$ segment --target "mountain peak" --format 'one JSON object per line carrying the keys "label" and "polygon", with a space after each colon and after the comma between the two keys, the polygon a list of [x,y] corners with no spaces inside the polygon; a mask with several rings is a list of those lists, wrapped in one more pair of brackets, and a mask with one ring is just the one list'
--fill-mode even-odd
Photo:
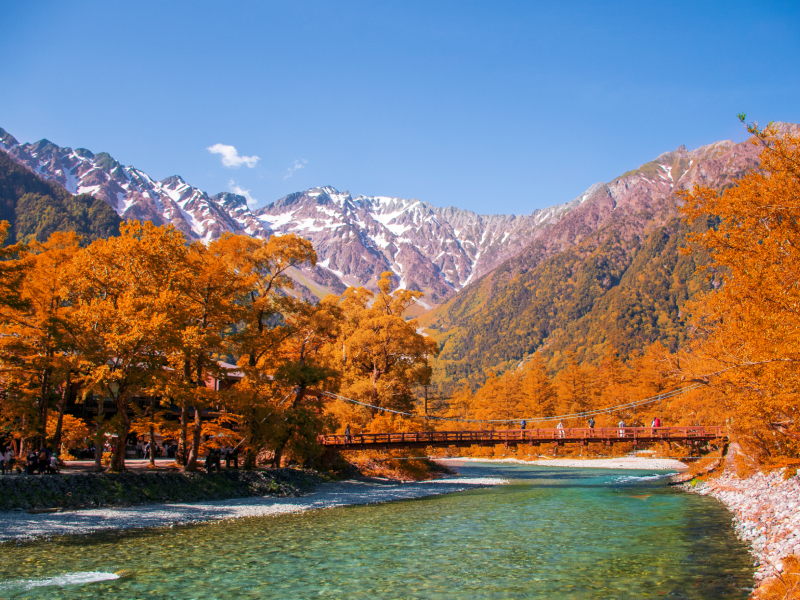
{"label": "mountain peak", "polygon": [[184,185],[188,185],[181,176],[177,175],[173,175],[163,179],[160,183],[166,187],[179,187]]}
{"label": "mountain peak", "polygon": [[10,134],[4,130],[5,129],[0,128],[0,145],[5,151],[15,146],[19,146],[19,142]]}
{"label": "mountain peak", "polygon": [[247,199],[243,196],[228,192],[222,192],[210,197],[211,201],[221,205],[227,209],[248,208]]}

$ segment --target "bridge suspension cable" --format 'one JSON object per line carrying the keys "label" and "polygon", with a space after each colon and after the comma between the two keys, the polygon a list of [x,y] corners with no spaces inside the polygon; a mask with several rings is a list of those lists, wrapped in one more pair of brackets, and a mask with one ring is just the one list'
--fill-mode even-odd
{"label": "bridge suspension cable", "polygon": [[661,401],[701,387],[703,384],[697,383],[690,386],[674,390],[648,398],[624,404],[601,408],[575,413],[543,417],[520,418],[510,419],[467,419],[426,415],[422,415],[381,407],[349,398],[330,392],[322,392],[327,396],[347,402],[380,411],[415,418],[453,422],[474,423],[509,423],[525,421],[531,423],[551,421],[569,418],[579,418],[611,413],[646,405]]}

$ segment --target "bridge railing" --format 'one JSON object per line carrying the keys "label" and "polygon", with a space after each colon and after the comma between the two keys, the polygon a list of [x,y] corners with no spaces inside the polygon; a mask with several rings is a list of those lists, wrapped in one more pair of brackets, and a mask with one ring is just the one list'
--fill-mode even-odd
{"label": "bridge railing", "polygon": [[495,443],[500,444],[508,442],[518,443],[552,441],[606,441],[610,440],[629,441],[641,439],[650,441],[678,439],[685,440],[694,438],[709,439],[723,436],[723,426],[680,426],[678,427],[637,427],[565,428],[489,430],[441,431],[387,433],[366,433],[347,436],[341,434],[319,436],[319,442],[326,446],[370,446],[410,444],[417,445],[426,443],[433,444],[460,443]]}

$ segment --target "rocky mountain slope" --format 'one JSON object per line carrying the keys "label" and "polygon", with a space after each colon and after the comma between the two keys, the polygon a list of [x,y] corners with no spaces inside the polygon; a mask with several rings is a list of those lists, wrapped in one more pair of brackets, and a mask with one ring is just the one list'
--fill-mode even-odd
{"label": "rocky mountain slope", "polygon": [[44,241],[55,231],[75,231],[87,241],[119,234],[120,219],[113,209],[104,202],[87,194],[72,195],[57,184],[43,180],[28,169],[12,161],[7,154],[0,152],[0,221],[8,221],[11,226],[5,243]]}
{"label": "rocky mountain slope", "polygon": [[244,197],[226,192],[210,196],[176,175],[157,182],[135,167],[121,165],[108,154],[61,147],[46,140],[22,144],[0,128],[0,146],[13,160],[45,179],[59,184],[72,194],[89,194],[108,203],[122,219],[148,220],[160,225],[172,224],[191,239],[211,240],[228,231],[266,238],[274,234],[296,233],[312,241],[320,259],[317,267],[293,274],[297,280],[317,297],[331,291],[340,293],[349,285],[373,285],[382,271],[394,271],[401,287],[424,291],[426,303],[439,303],[507,259],[515,255],[595,193],[597,185],[571,202],[522,216],[482,215],[455,208],[437,208],[424,201],[375,196],[355,196],[326,186],[292,194],[258,210],[251,210]]}
{"label": "rocky mountain slope", "polygon": [[[701,184],[721,189],[731,185],[748,170],[757,167],[760,147],[749,141],[737,144],[726,140],[690,151],[682,147],[596,188],[583,203],[562,218],[524,250],[472,284],[423,318],[443,348],[436,365],[435,379],[440,382],[467,379],[477,384],[488,370],[510,367],[541,348],[556,370],[565,351],[577,352],[578,360],[593,360],[611,343],[624,355],[658,340],[674,347],[681,339],[683,323],[680,309],[686,300],[709,283],[695,275],[694,258],[679,255],[689,226],[678,218],[679,191]],[[781,131],[800,130],[797,125],[780,124]]]}

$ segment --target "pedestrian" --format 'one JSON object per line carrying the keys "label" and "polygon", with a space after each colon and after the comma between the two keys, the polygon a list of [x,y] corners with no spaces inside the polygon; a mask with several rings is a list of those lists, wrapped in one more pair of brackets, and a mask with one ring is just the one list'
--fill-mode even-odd
{"label": "pedestrian", "polygon": [[351,439],[351,435],[350,424],[347,424],[345,431],[345,441],[346,443],[350,443]]}
{"label": "pedestrian", "polygon": [[625,424],[624,420],[621,419],[618,424],[619,430],[619,437],[621,438],[625,437],[625,433],[624,428],[625,428]]}
{"label": "pedestrian", "polygon": [[207,473],[211,473],[215,467],[219,470],[219,456],[217,451],[214,448],[210,448],[205,460],[205,466]]}
{"label": "pedestrian", "polygon": [[11,475],[14,464],[16,462],[13,444],[5,448],[4,456],[4,460],[6,468]]}
{"label": "pedestrian", "polygon": [[138,439],[136,446],[136,455],[137,459],[139,459],[143,458],[143,446],[142,442]]}
{"label": "pedestrian", "polygon": [[660,428],[661,426],[661,421],[659,417],[657,415],[654,420],[654,425],[656,428]]}
{"label": "pedestrian", "polygon": [[26,461],[25,472],[28,476],[34,474],[38,466],[38,460],[36,451],[32,450],[27,454]]}
{"label": "pedestrian", "polygon": [[592,417],[591,416],[588,422],[589,428],[593,429],[595,426],[595,421]]}
{"label": "pedestrian", "polygon": [[42,448],[38,454],[37,460],[38,464],[38,471],[40,475],[48,473],[49,458],[49,454],[46,448]]}
{"label": "pedestrian", "polygon": [[523,430],[527,429],[526,428],[526,421],[523,419],[520,424],[520,428]]}
{"label": "pedestrian", "polygon": [[58,474],[58,458],[57,454],[53,453],[50,457],[48,473],[49,472],[53,474]]}
{"label": "pedestrian", "polygon": [[4,447],[0,453],[0,474],[5,475],[6,470],[5,455],[5,449]]}
{"label": "pedestrian", "polygon": [[557,425],[558,435],[559,439],[564,437],[564,427],[563,422],[561,419]]}

